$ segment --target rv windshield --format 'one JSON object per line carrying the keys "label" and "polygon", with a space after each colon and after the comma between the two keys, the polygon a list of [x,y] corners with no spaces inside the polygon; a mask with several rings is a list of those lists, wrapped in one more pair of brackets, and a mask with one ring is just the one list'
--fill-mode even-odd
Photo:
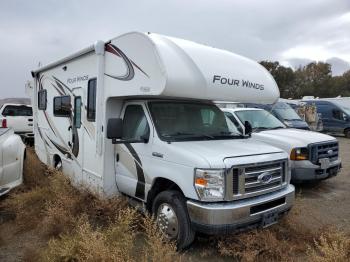
{"label": "rv windshield", "polygon": [[236,111],[235,113],[243,124],[245,121],[249,121],[254,131],[269,130],[274,129],[285,128],[284,124],[278,120],[275,116],[272,115],[268,112],[264,110],[244,110],[240,111]]}
{"label": "rv windshield", "polygon": [[273,106],[272,110],[280,119],[287,120],[301,120],[301,118],[299,116],[291,106],[286,103],[282,102],[278,102]]}
{"label": "rv windshield", "polygon": [[241,138],[242,134],[237,129],[230,120],[227,119],[224,114],[219,108],[212,104],[207,103],[191,102],[156,101],[158,102],[150,102],[149,105],[150,111],[158,134],[161,139],[167,141],[182,141],[205,140],[215,140],[224,139]]}

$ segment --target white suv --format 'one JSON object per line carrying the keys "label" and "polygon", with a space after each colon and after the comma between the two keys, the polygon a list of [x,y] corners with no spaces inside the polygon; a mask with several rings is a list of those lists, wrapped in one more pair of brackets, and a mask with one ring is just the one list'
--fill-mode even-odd
{"label": "white suv", "polygon": [[274,116],[267,111],[255,108],[222,108],[225,114],[236,126],[244,134],[244,125],[247,120],[253,128],[252,138],[257,141],[264,142],[281,149],[285,151],[289,154],[291,162],[291,177],[293,182],[303,182],[315,180],[319,180],[329,178],[338,174],[341,168],[341,160],[339,157],[339,150],[338,141],[333,137],[328,135],[315,132],[292,128],[288,128]]}
{"label": "white suv", "polygon": [[32,142],[34,137],[33,134],[33,118],[32,107],[28,105],[20,104],[5,103],[0,109],[0,127],[5,128],[9,127],[13,129],[15,133],[21,136],[25,142]]}

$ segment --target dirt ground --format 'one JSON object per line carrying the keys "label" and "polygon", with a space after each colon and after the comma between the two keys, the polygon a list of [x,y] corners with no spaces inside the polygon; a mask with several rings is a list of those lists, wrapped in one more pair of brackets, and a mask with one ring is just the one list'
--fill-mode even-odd
{"label": "dirt ground", "polygon": [[298,218],[300,222],[311,229],[316,230],[324,226],[335,226],[346,232],[350,233],[350,150],[350,139],[338,137],[340,144],[340,154],[343,167],[341,173],[334,177],[315,184],[296,185],[296,194],[299,199],[298,204],[302,206],[302,210],[306,212],[302,212]]}
{"label": "dirt ground", "polygon": [[[297,196],[296,207],[298,213],[295,217],[296,222],[302,224],[308,229],[316,232],[325,227],[330,226],[338,228],[343,232],[350,233],[350,139],[339,137],[341,155],[343,166],[341,173],[337,176],[327,180],[312,184],[296,185],[296,192]],[[6,210],[0,210],[0,261],[35,261],[31,251],[46,245],[48,240],[43,239],[32,230],[22,231],[18,230],[12,218],[7,215]],[[209,261],[213,260],[220,261],[228,261],[227,257],[219,257],[216,246],[212,244],[210,238],[200,237],[186,253],[184,260],[199,261]],[[203,258],[203,253],[208,254]],[[0,198],[1,202],[5,198]]]}

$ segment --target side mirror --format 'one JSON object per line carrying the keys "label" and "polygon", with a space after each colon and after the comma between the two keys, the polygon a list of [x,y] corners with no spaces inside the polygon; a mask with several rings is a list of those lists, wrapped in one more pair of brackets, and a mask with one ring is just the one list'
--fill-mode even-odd
{"label": "side mirror", "polygon": [[113,143],[115,143],[118,141],[115,141],[122,138],[123,130],[123,122],[121,118],[112,118],[108,120],[107,127],[107,137],[108,139],[112,139]]}
{"label": "side mirror", "polygon": [[245,131],[245,135],[251,136],[252,131],[252,127],[249,121],[245,121],[244,124]]}

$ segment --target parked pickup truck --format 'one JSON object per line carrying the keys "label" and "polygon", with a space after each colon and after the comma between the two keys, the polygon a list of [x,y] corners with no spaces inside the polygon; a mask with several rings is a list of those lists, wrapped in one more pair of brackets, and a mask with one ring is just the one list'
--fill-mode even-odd
{"label": "parked pickup truck", "polygon": [[226,108],[222,109],[225,114],[236,126],[242,132],[244,132],[244,123],[248,120],[253,129],[252,138],[258,141],[267,143],[284,150],[290,155],[292,180],[294,182],[299,182],[325,179],[337,175],[341,167],[341,161],[339,157],[339,151],[338,142],[334,137],[320,133],[298,129],[288,128],[274,116],[268,112],[262,109],[252,108]]}
{"label": "parked pickup truck", "polygon": [[7,103],[0,108],[0,127],[5,128],[12,128],[16,134],[20,135],[25,143],[32,143],[34,138],[33,129],[33,118],[32,107],[28,105]]}
{"label": "parked pickup truck", "polygon": [[22,182],[23,165],[25,154],[25,146],[21,139],[18,135],[15,135],[13,130],[8,128],[0,128],[0,196],[5,194],[15,187],[20,185]]}

